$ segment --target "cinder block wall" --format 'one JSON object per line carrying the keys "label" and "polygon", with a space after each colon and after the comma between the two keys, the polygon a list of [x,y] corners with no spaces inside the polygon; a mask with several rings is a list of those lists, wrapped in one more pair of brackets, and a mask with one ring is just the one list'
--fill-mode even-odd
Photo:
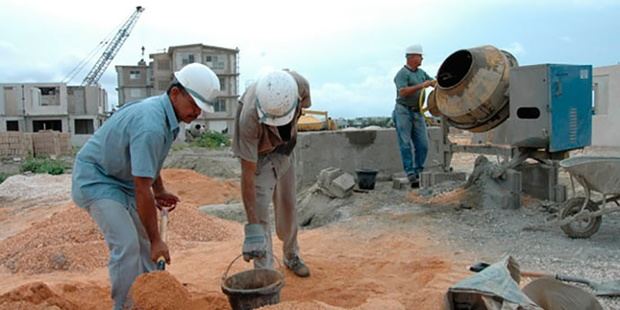
{"label": "cinder block wall", "polygon": [[[403,169],[396,137],[395,129],[379,129],[375,130],[335,131],[306,132],[299,133],[295,154],[297,184],[298,188],[308,186],[315,182],[321,170],[330,167],[336,167],[355,176],[355,170],[360,169],[373,169],[378,171],[378,180],[389,180],[394,173],[402,173]],[[426,165],[430,169],[440,169],[443,162],[440,152],[444,149],[438,145],[442,143],[441,129],[436,126],[429,129],[429,152]]]}
{"label": "cinder block wall", "polygon": [[72,151],[70,140],[70,134],[51,131],[42,131],[35,133],[11,132],[0,132],[0,158],[25,158],[31,156],[47,156],[70,155]]}
{"label": "cinder block wall", "polygon": [[31,134],[16,132],[0,132],[0,158],[12,158],[16,157],[23,158],[27,157],[33,154],[33,142]]}

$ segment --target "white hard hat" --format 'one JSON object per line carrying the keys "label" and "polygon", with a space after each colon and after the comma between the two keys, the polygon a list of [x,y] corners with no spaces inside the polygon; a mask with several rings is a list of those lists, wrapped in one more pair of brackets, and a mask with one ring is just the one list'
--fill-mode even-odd
{"label": "white hard hat", "polygon": [[273,126],[280,126],[288,124],[293,118],[295,114],[299,99],[298,87],[296,82],[290,74],[283,71],[273,71],[261,77],[257,83],[256,90],[257,101],[256,102],[258,115],[261,123]]}
{"label": "white hard hat", "polygon": [[174,75],[177,80],[190,95],[198,106],[204,111],[210,113],[214,111],[213,105],[220,91],[220,85],[219,80],[215,73],[207,66],[199,63],[192,63],[185,66],[180,70],[174,73]]}
{"label": "white hard hat", "polygon": [[415,54],[423,55],[423,49],[421,44],[414,44],[412,45],[407,47],[405,53],[406,55]]}

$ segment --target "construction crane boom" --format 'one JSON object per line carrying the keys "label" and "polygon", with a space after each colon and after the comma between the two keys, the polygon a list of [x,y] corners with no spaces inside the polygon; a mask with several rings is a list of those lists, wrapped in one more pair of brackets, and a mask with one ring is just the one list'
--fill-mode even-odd
{"label": "construction crane boom", "polygon": [[144,9],[142,6],[137,6],[136,9],[127,21],[123,24],[109,44],[88,74],[86,76],[82,82],[82,86],[91,85],[95,85],[99,80],[126,40],[135,25],[137,20]]}

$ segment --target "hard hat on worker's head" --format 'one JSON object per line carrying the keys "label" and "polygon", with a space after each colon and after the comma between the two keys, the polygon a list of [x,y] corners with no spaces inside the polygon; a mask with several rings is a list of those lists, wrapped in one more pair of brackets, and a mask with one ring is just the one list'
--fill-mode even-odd
{"label": "hard hat on worker's head", "polygon": [[205,112],[214,112],[213,105],[220,91],[220,85],[219,80],[215,73],[207,66],[199,63],[192,63],[185,66],[180,70],[174,73],[176,79],[193,99],[196,104]]}
{"label": "hard hat on worker's head", "polygon": [[257,110],[260,122],[272,126],[280,126],[288,124],[294,117],[299,100],[298,86],[294,78],[289,73],[282,71],[273,71],[261,77],[256,84]]}
{"label": "hard hat on worker's head", "polygon": [[411,55],[415,55],[415,54],[419,55],[423,55],[423,49],[421,44],[414,44],[412,45],[407,47],[406,50],[406,56]]}

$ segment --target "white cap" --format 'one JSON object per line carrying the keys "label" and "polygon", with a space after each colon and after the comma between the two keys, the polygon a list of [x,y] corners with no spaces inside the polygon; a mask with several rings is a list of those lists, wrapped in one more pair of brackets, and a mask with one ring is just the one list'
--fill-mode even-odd
{"label": "white cap", "polygon": [[415,54],[423,55],[423,49],[421,44],[414,44],[412,45],[407,47],[405,53],[406,55]]}
{"label": "white cap", "polygon": [[288,124],[294,117],[299,100],[298,86],[294,78],[289,73],[282,71],[273,71],[261,77],[257,83],[256,90],[257,104],[257,110],[260,122],[272,126],[280,126]]}
{"label": "white cap", "polygon": [[208,66],[198,63],[192,63],[185,66],[180,70],[174,73],[174,75],[177,80],[190,95],[198,106],[204,111],[210,113],[214,111],[213,105],[220,92],[220,85],[219,80],[214,72]]}

